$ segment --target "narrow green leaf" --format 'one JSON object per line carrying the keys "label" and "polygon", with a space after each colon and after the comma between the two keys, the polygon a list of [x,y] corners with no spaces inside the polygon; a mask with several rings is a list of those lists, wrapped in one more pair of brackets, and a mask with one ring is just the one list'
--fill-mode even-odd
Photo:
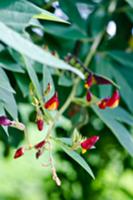
{"label": "narrow green leaf", "polygon": [[0,99],[3,103],[3,105],[7,112],[11,115],[14,120],[17,120],[18,118],[17,105],[14,97],[12,93],[7,91],[7,90],[1,88],[0,91]]}
{"label": "narrow green leaf", "polygon": [[48,84],[50,84],[50,91],[48,95],[46,95],[46,102],[47,100],[48,99],[54,95],[55,91],[54,82],[53,81],[49,67],[45,66],[43,66],[43,90],[44,92],[47,88]]}
{"label": "narrow green leaf", "polygon": [[34,86],[36,90],[37,94],[39,94],[40,97],[42,97],[42,94],[39,82],[37,75],[32,65],[32,64],[29,59],[25,57],[22,55],[22,59],[23,58],[26,69],[32,82],[32,83]]}
{"label": "narrow green leaf", "polygon": [[65,23],[69,24],[70,23],[60,18],[55,15],[54,15],[49,12],[45,10],[44,9],[43,13],[37,14],[32,17],[35,18],[45,20],[53,21],[58,22]]}
{"label": "narrow green leaf", "polygon": [[82,167],[85,169],[83,170],[86,170],[90,176],[94,179],[95,178],[93,173],[87,162],[83,159],[85,158],[83,158],[76,152],[72,150],[71,150],[68,148],[64,146],[62,146],[62,148],[66,154],[67,154],[74,160]]}
{"label": "narrow green leaf", "polygon": [[63,61],[55,57],[46,51],[40,48],[24,38],[18,33],[9,28],[1,22],[0,23],[0,38],[3,42],[22,54],[23,54],[30,58],[39,62],[40,63],[45,64],[52,67],[59,68],[63,70],[68,70],[73,72],[83,79],[84,79],[84,77],[83,73],[76,69],[72,67]]}
{"label": "narrow green leaf", "polygon": [[116,116],[115,117],[115,112],[114,110],[114,115],[111,114],[113,113],[109,110],[111,109],[101,110],[97,107],[96,106],[92,106],[92,108],[94,111],[107,126],[108,127],[109,127],[112,132],[116,137],[121,144],[128,152],[132,157],[133,155],[133,139],[132,137],[126,128],[120,123],[118,122],[120,121],[115,120]]}
{"label": "narrow green leaf", "polygon": [[107,56],[108,55],[116,61],[121,64],[125,66],[125,67],[129,67],[133,68],[133,53],[129,53],[122,51],[109,51],[111,52],[107,52]]}
{"label": "narrow green leaf", "polygon": [[0,68],[0,88],[1,88],[8,91],[9,92],[15,93],[15,92],[11,85],[10,84],[10,83],[6,74],[2,68]]}

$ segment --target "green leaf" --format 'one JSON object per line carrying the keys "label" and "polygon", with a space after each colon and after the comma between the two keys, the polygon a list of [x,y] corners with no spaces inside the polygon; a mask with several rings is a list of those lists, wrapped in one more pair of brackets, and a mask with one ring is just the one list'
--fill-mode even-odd
{"label": "green leaf", "polygon": [[14,61],[8,52],[9,51],[4,51],[0,53],[0,67],[1,67],[7,70],[14,72],[24,73],[24,71],[22,67],[21,68],[20,63],[18,64]]}
{"label": "green leaf", "polygon": [[[4,115],[5,117],[5,112],[4,107],[2,102],[0,102],[0,115]],[[9,136],[8,129],[8,127],[4,126],[1,127],[4,129],[4,130],[7,136]]]}
{"label": "green leaf", "polygon": [[43,13],[38,14],[33,16],[33,18],[45,20],[53,21],[65,23],[69,24],[70,23],[60,18],[55,15],[54,15],[49,12],[45,10],[44,9]]}
{"label": "green leaf", "polygon": [[[1,21],[7,25],[18,31],[22,32],[30,22],[31,18],[34,17],[38,18],[42,17],[46,20],[55,21],[60,22],[67,23],[66,21],[61,19],[53,14],[40,8],[29,2],[25,0],[18,0],[20,1],[14,0],[3,0],[5,1],[0,1],[0,21]],[[32,20],[32,25],[36,25],[36,19]]]}
{"label": "green leaf", "polygon": [[78,153],[74,151],[69,149],[69,148],[64,146],[63,144],[62,146],[61,146],[65,153],[67,154],[74,160],[82,167],[83,167],[83,169],[87,171],[90,176],[94,179],[95,178],[93,173],[87,162],[84,160],[85,159],[81,157]]}
{"label": "green leaf", "polygon": [[[121,144],[128,152],[132,157],[133,155],[133,139],[129,132],[128,131],[124,126],[125,125],[123,125],[116,120],[116,118],[115,109],[113,112],[109,109],[104,110],[100,110],[98,107],[94,106],[92,106],[92,108],[94,111],[107,126],[108,127],[109,127],[112,132],[116,137]],[[117,116],[118,118],[118,113]]]}
{"label": "green leaf", "polygon": [[83,32],[85,32],[86,24],[86,20],[81,16],[77,6],[77,1],[73,0],[74,1],[69,0],[65,1],[63,0],[59,0],[59,5],[60,3],[61,8],[69,17],[72,22],[81,28]]}
{"label": "green leaf", "polygon": [[30,60],[22,55],[22,56],[26,69],[31,80],[33,85],[34,85],[34,87],[39,96],[42,97],[42,91],[41,90],[39,81],[36,73],[34,69]]}
{"label": "green leaf", "polygon": [[125,66],[133,68],[133,53],[129,53],[122,51],[111,51],[106,54],[108,55],[116,61],[121,64]]}
{"label": "green leaf", "polygon": [[27,74],[22,75],[24,74],[19,75],[21,74],[14,73],[15,78],[18,86],[20,89],[22,93],[23,97],[27,97],[29,94],[29,90],[30,80],[28,76],[27,75]]}
{"label": "green leaf", "polygon": [[4,107],[9,114],[11,115],[14,120],[17,120],[18,118],[17,107],[15,99],[12,93],[7,91],[7,90],[1,88],[0,91],[0,99],[3,103]]}
{"label": "green leaf", "polygon": [[122,76],[122,75],[118,69],[117,67],[112,67],[113,76],[114,76],[118,83],[121,87],[120,93],[123,99],[127,105],[129,109],[133,112],[133,100],[132,102],[133,94],[133,90],[131,86],[127,81],[125,76]]}
{"label": "green leaf", "polygon": [[52,77],[49,67],[45,66],[43,66],[43,91],[46,91],[48,84],[50,84],[50,91],[48,95],[46,97],[46,101],[54,95],[55,91],[54,83]]}
{"label": "green leaf", "polygon": [[58,83],[58,84],[62,86],[69,87],[73,85],[73,81],[71,76],[69,75],[71,74],[64,73],[63,72],[59,78]]}
{"label": "green leaf", "polygon": [[110,114],[114,116],[115,119],[121,122],[123,122],[131,126],[133,126],[133,116],[121,107],[120,106],[115,109],[110,110]]}
{"label": "green leaf", "polygon": [[30,58],[39,62],[40,63],[45,64],[49,66],[62,69],[71,71],[78,75],[79,76],[83,79],[84,79],[84,75],[78,70],[72,67],[63,61],[55,57],[46,51],[33,44],[33,43],[29,41],[24,38],[18,33],[14,31],[6,26],[1,22],[0,23],[0,38],[3,42],[22,54],[23,54]]}
{"label": "green leaf", "polygon": [[131,0],[126,0],[127,3],[132,7],[133,7],[133,1]]}
{"label": "green leaf", "polygon": [[44,26],[44,30],[45,32],[58,37],[68,39],[74,40],[83,39],[87,39],[85,40],[89,39],[88,35],[83,32],[82,29],[81,29],[74,24],[69,25],[69,27],[67,24],[67,26],[63,24],[47,23],[45,21]]}
{"label": "green leaf", "polygon": [[0,88],[1,88],[9,92],[15,93],[14,89],[11,87],[10,83],[6,74],[2,68],[0,68]]}

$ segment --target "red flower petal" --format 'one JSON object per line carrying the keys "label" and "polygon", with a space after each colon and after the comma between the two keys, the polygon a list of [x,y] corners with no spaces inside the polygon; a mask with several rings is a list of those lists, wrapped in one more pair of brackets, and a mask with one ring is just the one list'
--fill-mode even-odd
{"label": "red flower petal", "polygon": [[115,91],[114,92],[112,96],[107,103],[107,106],[111,108],[114,108],[118,106],[119,104],[120,98],[119,91],[117,90]]}
{"label": "red flower petal", "polygon": [[112,82],[106,78],[102,76],[94,74],[93,76],[96,82],[96,84],[100,85],[99,84],[101,85],[104,84],[112,84]]}
{"label": "red flower petal", "polygon": [[87,150],[91,149],[99,139],[99,136],[93,136],[87,139],[82,142],[81,141],[81,145],[82,149]]}
{"label": "red flower petal", "polygon": [[107,106],[109,99],[110,98],[105,98],[101,100],[98,104],[99,108],[101,109],[105,109]]}
{"label": "red flower petal", "polygon": [[46,141],[44,140],[38,143],[34,146],[36,149],[40,149],[41,148],[45,145]]}
{"label": "red flower petal", "polygon": [[54,110],[58,109],[59,103],[58,96],[57,92],[56,92],[51,99],[48,100],[44,105],[45,108],[49,110]]}
{"label": "red flower petal", "polygon": [[15,151],[14,159],[21,157],[24,153],[25,152],[25,148],[23,147],[19,147],[21,148],[17,149],[16,153]]}

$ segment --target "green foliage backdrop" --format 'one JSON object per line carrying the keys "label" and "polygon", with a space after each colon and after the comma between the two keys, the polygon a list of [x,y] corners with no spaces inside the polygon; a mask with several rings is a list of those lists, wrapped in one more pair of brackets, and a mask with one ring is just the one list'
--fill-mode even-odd
{"label": "green foliage backdrop", "polygon": [[[50,134],[54,136],[52,143],[55,163],[57,172],[62,182],[61,188],[57,191],[56,185],[52,181],[50,169],[46,167],[41,167],[42,162],[48,159],[48,155],[40,157],[39,161],[34,159],[34,152],[30,151],[19,160],[12,160],[13,156],[13,150],[27,142],[22,131],[11,127],[0,126],[1,154],[1,179],[3,183],[0,184],[0,197],[2,200],[43,199],[62,199],[66,200],[85,199],[99,200],[103,199],[108,200],[116,199],[129,200],[133,198],[132,183],[133,171],[132,173],[133,139],[132,135],[133,117],[133,9],[133,0],[61,0],[57,1],[51,0],[47,1],[43,0],[4,0],[0,2],[0,116],[5,115],[15,121],[19,120],[26,125],[31,144],[35,144],[40,141],[46,136]],[[31,85],[36,92],[36,97],[43,105],[44,93],[47,89],[48,84],[50,84],[51,89],[45,100],[48,101],[57,91],[59,99],[59,111],[49,111],[43,108],[44,116],[44,129],[42,133],[38,131],[36,125],[36,111],[32,103]],[[92,88],[94,94],[92,102],[88,103],[86,100],[86,91],[84,87],[86,76],[82,66],[113,81],[110,85],[102,85]],[[99,135],[100,139],[96,145],[96,149],[88,151],[85,155],[81,155],[80,151],[70,150],[73,135],[81,135],[88,138],[93,135]],[[100,99],[112,95],[114,86],[120,88],[120,104],[117,108],[113,109],[108,108],[104,110],[99,109],[95,103],[97,95]],[[71,53],[77,59],[80,65],[76,65],[71,62],[66,62],[66,56]],[[9,187],[14,187],[11,193]],[[29,172],[31,167],[33,173]],[[49,125],[50,120],[53,122]],[[94,180],[90,177],[97,178]],[[22,183],[26,184],[25,188]]]}

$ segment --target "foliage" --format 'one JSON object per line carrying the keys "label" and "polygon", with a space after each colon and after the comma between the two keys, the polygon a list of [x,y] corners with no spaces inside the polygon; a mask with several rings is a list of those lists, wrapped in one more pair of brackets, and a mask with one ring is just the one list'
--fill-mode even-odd
{"label": "foliage", "polygon": [[[1,123],[0,136],[5,148],[13,146],[17,148],[19,144],[23,139],[23,132],[24,132],[26,143],[22,148],[18,149],[16,158],[20,157],[31,150],[36,154],[36,158],[40,158],[45,151],[48,153],[48,164],[51,168],[53,178],[59,186],[61,183],[57,175],[54,163],[56,156],[54,157],[55,151],[60,155],[62,150],[69,156],[79,164],[94,178],[92,170],[83,157],[85,155],[80,155],[81,150],[89,150],[88,153],[92,152],[92,157],[89,161],[90,164],[94,162],[93,156],[100,151],[92,149],[97,141],[90,140],[91,131],[93,136],[100,135],[99,146],[104,144],[104,136],[102,132],[107,130],[113,134],[128,153],[133,157],[133,141],[130,129],[133,124],[133,100],[132,78],[133,68],[133,41],[132,30],[133,14],[132,1],[117,0],[107,1],[103,0],[95,1],[91,0],[87,1],[76,0],[70,1],[66,1],[60,0],[55,3],[51,1],[10,0],[0,1],[0,98],[0,116],[7,116],[6,120],[10,119],[10,124]],[[37,124],[36,131],[40,130],[41,140],[37,142],[31,142],[29,136],[29,130],[26,128],[30,122]],[[118,90],[120,86],[120,106],[112,110],[111,107],[116,107],[119,102],[119,95],[115,96],[114,87]],[[94,116],[104,128],[99,129],[98,122],[95,127],[91,120]],[[116,32],[112,35],[110,24],[116,25]],[[21,106],[24,105],[29,107],[22,113]],[[55,15],[58,11],[62,14],[60,17]],[[81,148],[84,141],[86,149]],[[43,164],[46,165],[46,158]],[[37,138],[35,134],[31,136]]]}

